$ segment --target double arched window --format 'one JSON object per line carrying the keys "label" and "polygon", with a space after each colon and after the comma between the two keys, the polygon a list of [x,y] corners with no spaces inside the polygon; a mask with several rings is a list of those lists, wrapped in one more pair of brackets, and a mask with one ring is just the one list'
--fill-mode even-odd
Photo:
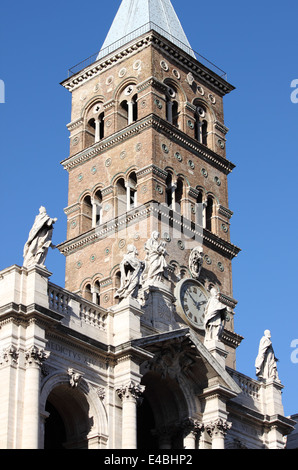
{"label": "double arched window", "polygon": [[83,198],[81,202],[81,215],[82,219],[81,224],[81,231],[84,232],[92,229],[98,226],[102,223],[102,194],[99,189],[92,194],[86,194]]}
{"label": "double arched window", "polygon": [[131,172],[127,178],[122,177],[117,180],[115,187],[115,212],[117,216],[118,216],[136,207],[138,203],[137,200],[137,177],[135,172]]}
{"label": "double arched window", "polygon": [[86,146],[91,145],[98,142],[104,138],[105,136],[104,116],[103,103],[101,102],[96,102],[92,106],[87,113],[86,120]]}
{"label": "double arched window", "polygon": [[175,212],[181,214],[181,206],[183,195],[184,188],[183,184],[183,180],[180,176],[174,180],[173,175],[169,172],[167,176],[166,183],[166,203],[169,208]]}
{"label": "double arched window", "polygon": [[131,124],[136,121],[137,121],[138,117],[138,105],[137,101],[138,97],[136,90],[135,84],[128,84],[119,96],[118,121],[118,128],[119,130]]}
{"label": "double arched window", "polygon": [[97,305],[100,305],[100,285],[99,281],[95,281],[94,283],[89,282],[84,286],[83,291],[83,297],[87,300]]}

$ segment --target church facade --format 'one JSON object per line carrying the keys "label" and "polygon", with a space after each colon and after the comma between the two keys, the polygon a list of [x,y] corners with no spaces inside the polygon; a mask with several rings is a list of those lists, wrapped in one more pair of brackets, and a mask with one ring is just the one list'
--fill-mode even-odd
{"label": "church facade", "polygon": [[231,210],[228,203],[228,177],[235,165],[226,158],[226,140],[228,129],[224,122],[223,97],[234,90],[223,72],[194,54],[170,1],[137,1],[123,0],[102,49],[90,63],[77,67],[62,84],[72,95],[69,156],[61,163],[69,176],[67,216],[67,239],[57,247],[66,259],[65,287],[54,285],[46,268],[46,254],[50,246],[55,221],[41,208],[25,245],[23,266],[14,265],[0,272],[0,376],[2,385],[0,405],[0,448],[13,449],[262,449],[284,448],[286,436],[293,430],[295,422],[284,416],[281,394],[283,386],[279,380],[269,332],[263,336],[257,361],[257,378],[247,377],[236,369],[236,349],[244,338],[234,330],[235,301],[232,288],[232,260],[241,250],[230,241]]}

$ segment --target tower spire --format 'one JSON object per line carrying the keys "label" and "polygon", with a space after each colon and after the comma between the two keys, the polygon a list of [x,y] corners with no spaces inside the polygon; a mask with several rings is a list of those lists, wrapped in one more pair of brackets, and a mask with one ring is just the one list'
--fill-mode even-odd
{"label": "tower spire", "polygon": [[100,58],[124,45],[135,38],[151,30],[155,30],[160,34],[165,37],[192,56],[194,56],[194,54],[177,15],[172,5],[170,0],[122,0],[120,6],[105,40],[98,58]]}

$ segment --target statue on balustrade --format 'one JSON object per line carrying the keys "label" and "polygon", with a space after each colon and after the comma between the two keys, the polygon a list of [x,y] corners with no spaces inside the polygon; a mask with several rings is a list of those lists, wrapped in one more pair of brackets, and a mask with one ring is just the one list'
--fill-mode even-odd
{"label": "statue on balustrade", "polygon": [[168,254],[166,250],[166,242],[159,241],[159,232],[157,231],[152,232],[151,238],[145,243],[145,247],[146,256],[145,260],[146,270],[146,275],[144,275],[145,281],[147,285],[153,285],[157,281],[162,282],[162,278],[165,277],[167,278],[167,266],[166,257]]}
{"label": "statue on balustrade", "polygon": [[270,330],[265,330],[264,335],[261,339],[259,345],[258,355],[255,362],[256,374],[259,378],[264,379],[270,379],[279,380],[277,370],[277,363],[278,359],[275,356],[271,340],[271,334]]}
{"label": "statue on balustrade", "polygon": [[220,341],[221,339],[225,324],[226,319],[227,307],[219,299],[219,293],[215,287],[210,288],[210,297],[207,303],[206,307],[204,320],[205,332],[205,341],[214,340]]}
{"label": "statue on balustrade", "polygon": [[28,239],[24,247],[23,254],[24,259],[23,264],[24,267],[28,267],[34,265],[39,265],[44,267],[45,260],[48,252],[49,247],[54,248],[56,247],[52,244],[52,237],[54,225],[58,218],[53,218],[49,217],[46,211],[45,207],[41,206],[39,210],[39,214],[35,218],[34,224],[29,233]]}
{"label": "statue on balustrade", "polygon": [[120,264],[120,271],[121,277],[120,286],[115,295],[115,298],[123,299],[129,297],[137,298],[141,280],[141,276],[144,268],[144,263],[137,258],[138,252],[136,248],[132,243],[127,246],[127,252],[124,256],[122,261]]}

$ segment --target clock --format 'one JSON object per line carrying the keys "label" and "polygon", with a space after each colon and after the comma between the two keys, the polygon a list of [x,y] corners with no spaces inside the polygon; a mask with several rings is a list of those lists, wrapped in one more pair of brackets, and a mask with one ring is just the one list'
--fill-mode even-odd
{"label": "clock", "polygon": [[200,330],[204,330],[204,321],[205,311],[206,305],[209,299],[209,296],[206,290],[197,280],[188,278],[190,279],[183,279],[177,284],[175,293],[177,301],[177,313],[191,326],[195,328]]}

